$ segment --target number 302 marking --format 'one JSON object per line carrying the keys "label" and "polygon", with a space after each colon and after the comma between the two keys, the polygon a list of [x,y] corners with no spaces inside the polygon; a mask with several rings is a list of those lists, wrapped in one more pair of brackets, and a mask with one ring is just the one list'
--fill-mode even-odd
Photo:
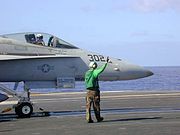
{"label": "number 302 marking", "polygon": [[105,62],[106,61],[104,57],[105,56],[99,55],[94,55],[88,54],[89,58],[89,61],[98,61]]}

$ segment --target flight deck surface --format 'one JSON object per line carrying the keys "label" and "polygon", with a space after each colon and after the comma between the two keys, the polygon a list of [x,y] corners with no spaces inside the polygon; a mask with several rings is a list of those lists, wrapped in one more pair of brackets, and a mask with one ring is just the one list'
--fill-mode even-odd
{"label": "flight deck surface", "polygon": [[[156,92],[152,93],[148,92],[134,92],[130,93],[122,92],[105,92],[101,93],[101,113],[104,118],[104,122],[97,123],[93,114],[93,118],[95,122],[90,124],[85,121],[85,92],[81,92],[71,93],[68,92],[66,93],[35,94],[32,94],[32,101],[34,104],[34,112],[31,118],[20,119],[16,116],[14,112],[5,113],[0,115],[0,135],[60,135],[58,134],[67,135],[83,135],[85,134],[90,135],[94,134],[103,135],[107,135],[111,134],[116,135],[180,135],[180,92]],[[9,107],[17,102],[14,98],[10,98],[10,99],[4,102],[0,103],[0,110]],[[39,109],[40,107],[44,109],[44,113]]]}

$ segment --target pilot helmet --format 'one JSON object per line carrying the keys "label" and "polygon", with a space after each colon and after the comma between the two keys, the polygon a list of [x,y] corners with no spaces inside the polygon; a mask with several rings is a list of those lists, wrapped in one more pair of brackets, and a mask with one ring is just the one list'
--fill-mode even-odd
{"label": "pilot helmet", "polygon": [[97,68],[97,63],[95,62],[90,62],[89,67],[95,69]]}
{"label": "pilot helmet", "polygon": [[36,37],[40,39],[43,39],[43,35],[41,34],[37,34]]}

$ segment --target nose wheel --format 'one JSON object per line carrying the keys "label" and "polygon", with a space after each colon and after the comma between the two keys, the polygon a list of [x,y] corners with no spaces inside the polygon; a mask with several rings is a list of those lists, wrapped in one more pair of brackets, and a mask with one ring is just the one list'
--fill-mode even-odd
{"label": "nose wheel", "polygon": [[23,118],[29,118],[31,115],[33,111],[33,108],[31,103],[27,102],[21,102],[20,104],[20,102],[16,105],[15,110],[15,111],[18,116],[18,117]]}

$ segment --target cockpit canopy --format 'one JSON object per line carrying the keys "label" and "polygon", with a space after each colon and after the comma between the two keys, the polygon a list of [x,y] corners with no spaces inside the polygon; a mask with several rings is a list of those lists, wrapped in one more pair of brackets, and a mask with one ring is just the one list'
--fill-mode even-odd
{"label": "cockpit canopy", "polygon": [[1,37],[10,38],[21,41],[26,42],[32,44],[39,45],[47,47],[59,48],[70,49],[77,49],[79,48],[61,39],[57,38],[58,37],[45,33],[33,32],[29,33],[31,32],[27,33],[22,33],[10,34],[4,35]]}

